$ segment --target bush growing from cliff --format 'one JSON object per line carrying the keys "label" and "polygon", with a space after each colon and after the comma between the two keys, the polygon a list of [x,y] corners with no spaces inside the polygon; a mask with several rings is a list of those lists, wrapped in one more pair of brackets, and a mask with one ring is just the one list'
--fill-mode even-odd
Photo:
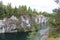
{"label": "bush growing from cliff", "polygon": [[24,28],[20,27],[18,30],[18,32],[24,32]]}
{"label": "bush growing from cliff", "polygon": [[34,40],[35,37],[37,32],[39,29],[38,24],[36,23],[34,23],[31,29],[31,33],[30,31],[28,38],[27,36],[28,40]]}

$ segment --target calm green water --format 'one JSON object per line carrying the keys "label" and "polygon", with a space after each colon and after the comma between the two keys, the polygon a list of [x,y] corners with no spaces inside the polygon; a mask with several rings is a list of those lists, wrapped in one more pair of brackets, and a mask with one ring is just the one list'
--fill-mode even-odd
{"label": "calm green water", "polygon": [[27,40],[28,32],[24,32],[20,33],[12,33],[0,34],[0,40]]}

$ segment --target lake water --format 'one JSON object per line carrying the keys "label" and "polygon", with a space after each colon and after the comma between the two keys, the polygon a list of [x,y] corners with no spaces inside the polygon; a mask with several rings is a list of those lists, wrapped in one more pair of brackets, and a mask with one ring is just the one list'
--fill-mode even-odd
{"label": "lake water", "polygon": [[10,33],[0,34],[0,40],[27,40],[28,32],[24,32],[20,33]]}

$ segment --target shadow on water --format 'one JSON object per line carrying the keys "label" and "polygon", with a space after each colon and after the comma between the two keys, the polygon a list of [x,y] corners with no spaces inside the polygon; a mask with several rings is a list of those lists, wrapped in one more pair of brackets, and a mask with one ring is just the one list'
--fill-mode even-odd
{"label": "shadow on water", "polygon": [[23,32],[21,33],[10,33],[0,34],[0,40],[27,40],[27,37],[29,32]]}

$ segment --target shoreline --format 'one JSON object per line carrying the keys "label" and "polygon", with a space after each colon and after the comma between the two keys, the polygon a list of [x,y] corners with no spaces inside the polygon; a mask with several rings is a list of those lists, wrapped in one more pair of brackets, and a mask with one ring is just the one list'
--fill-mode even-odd
{"label": "shoreline", "polygon": [[60,38],[58,38],[48,37],[47,40],[60,40]]}

